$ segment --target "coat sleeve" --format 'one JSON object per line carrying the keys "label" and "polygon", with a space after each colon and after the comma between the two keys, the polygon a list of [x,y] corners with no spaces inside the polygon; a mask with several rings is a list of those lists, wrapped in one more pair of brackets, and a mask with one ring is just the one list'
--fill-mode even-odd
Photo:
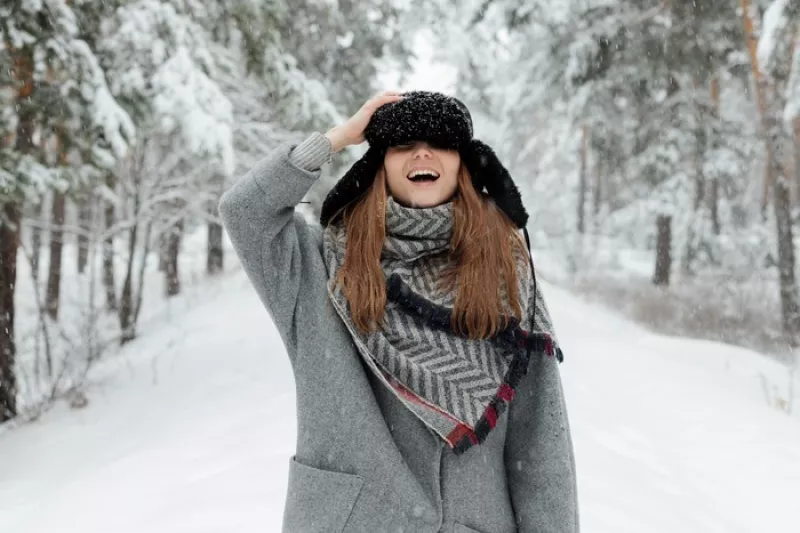
{"label": "coat sleeve", "polygon": [[[509,418],[505,449],[505,463],[510,495],[520,533],[578,533],[579,527],[575,459],[558,361],[553,357],[534,353],[527,374],[521,382],[509,409]],[[535,297],[538,319],[532,329],[549,332],[555,339],[551,321],[538,286]]]}
{"label": "coat sleeve", "polygon": [[301,168],[291,156],[294,146],[285,144],[261,160],[222,196],[219,205],[221,219],[244,270],[274,322],[285,343],[290,359],[294,362],[297,335],[295,318],[300,288],[318,277],[321,261],[318,228],[311,227],[300,214],[295,212],[295,207],[319,177],[321,171]]}

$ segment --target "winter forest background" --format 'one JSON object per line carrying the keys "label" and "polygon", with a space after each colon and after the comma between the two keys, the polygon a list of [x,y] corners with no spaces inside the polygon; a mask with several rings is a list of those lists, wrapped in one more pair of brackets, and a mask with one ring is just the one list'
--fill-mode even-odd
{"label": "winter forest background", "polygon": [[[0,441],[63,404],[73,411],[104,400],[92,392],[120,356],[157,325],[187,312],[208,294],[224,292],[234,260],[217,217],[216,204],[222,192],[275,146],[339,124],[378,90],[402,88],[442,90],[462,98],[472,110],[477,136],[495,148],[522,189],[531,217],[534,258],[545,280],[660,334],[719,342],[753,350],[779,370],[759,373],[759,402],[797,426],[800,320],[796,250],[800,192],[800,0],[103,0],[3,0],[0,10]],[[312,220],[333,183],[361,152],[355,148],[337,157],[301,206]]]}

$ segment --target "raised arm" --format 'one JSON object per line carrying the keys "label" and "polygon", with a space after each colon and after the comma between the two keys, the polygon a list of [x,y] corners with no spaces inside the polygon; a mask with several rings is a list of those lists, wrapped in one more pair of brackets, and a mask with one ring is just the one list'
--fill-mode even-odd
{"label": "raised arm", "polygon": [[292,342],[295,311],[299,289],[304,278],[309,279],[313,265],[309,254],[319,255],[319,239],[315,229],[309,226],[294,209],[320,175],[320,166],[329,159],[331,151],[330,141],[320,133],[314,133],[298,146],[282,145],[260,161],[220,198],[219,211],[224,225],[243,268],[286,342],[290,358],[294,357]]}
{"label": "raised arm", "polygon": [[375,110],[382,105],[400,98],[396,92],[386,92],[369,100],[347,122],[330,130],[326,134],[314,133],[298,146],[283,145],[261,160],[220,198],[219,211],[224,225],[246,273],[272,318],[285,343],[290,359],[294,360],[296,349],[295,313],[301,288],[311,283],[326,283],[324,264],[321,257],[320,228],[308,224],[294,209],[320,175],[320,167],[336,152],[347,146],[364,142],[363,131]]}

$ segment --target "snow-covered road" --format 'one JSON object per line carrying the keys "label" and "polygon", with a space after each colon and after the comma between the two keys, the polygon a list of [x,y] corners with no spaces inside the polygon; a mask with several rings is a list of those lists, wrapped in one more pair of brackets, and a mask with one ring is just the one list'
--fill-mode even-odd
{"label": "snow-covered road", "polygon": [[[294,391],[291,372],[278,336],[244,276],[233,272],[224,283],[225,289],[173,321],[154,327],[99,373],[99,383],[89,391],[91,405],[78,411],[59,406],[37,422],[0,434],[0,533],[219,533],[279,531],[289,456],[294,448]],[[765,404],[761,375],[770,386],[786,387],[786,371],[758,354],[714,343],[662,338],[548,284],[543,287],[567,358],[562,368],[577,456],[582,528],[587,533],[797,533],[800,529],[800,417],[790,417]]]}

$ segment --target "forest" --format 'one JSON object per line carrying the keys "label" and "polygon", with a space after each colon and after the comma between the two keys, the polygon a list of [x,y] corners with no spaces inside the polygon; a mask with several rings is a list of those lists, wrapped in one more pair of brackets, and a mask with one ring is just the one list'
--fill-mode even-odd
{"label": "forest", "polygon": [[[414,36],[423,30],[435,48],[435,61],[455,70],[452,92],[470,106],[480,136],[495,147],[519,183],[530,211],[535,260],[542,274],[607,303],[657,331],[736,344],[761,351],[789,364],[800,339],[795,235],[800,193],[800,3],[795,0],[568,0],[362,1],[342,0],[6,0],[0,8],[0,420],[35,417],[60,397],[81,405],[87,372],[99,361],[136,338],[146,300],[167,300],[222,273],[228,259],[216,207],[221,193],[275,145],[335,126],[379,90],[387,69],[405,76],[412,70]],[[356,153],[338,158],[306,199],[309,216],[314,218],[326,193]],[[188,240],[203,240],[203,257],[185,257]],[[186,263],[203,266],[185,272]]]}

